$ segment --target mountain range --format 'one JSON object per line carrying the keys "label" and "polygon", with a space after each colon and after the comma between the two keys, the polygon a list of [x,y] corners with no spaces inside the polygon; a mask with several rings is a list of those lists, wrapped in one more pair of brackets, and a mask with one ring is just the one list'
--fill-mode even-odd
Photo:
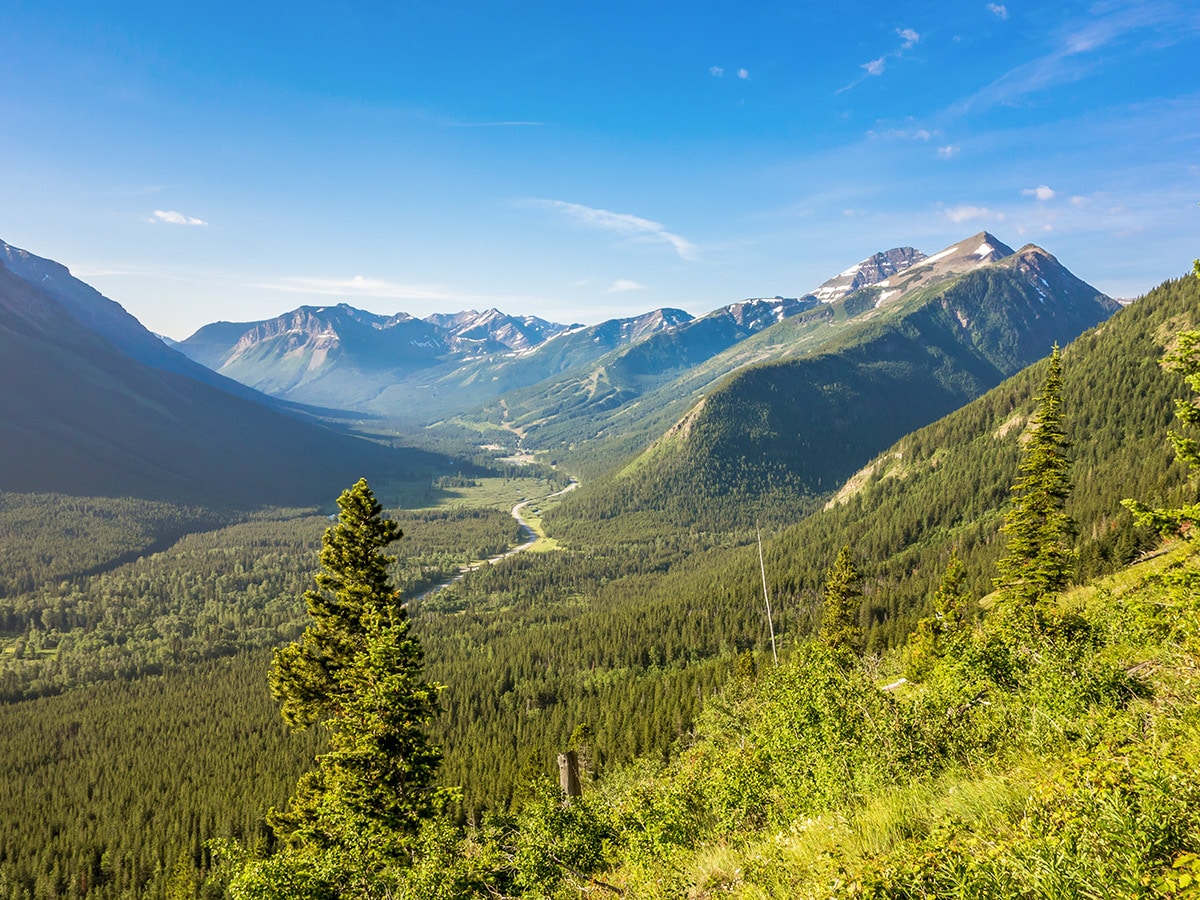
{"label": "mountain range", "polygon": [[638,344],[657,332],[695,329],[696,344],[723,347],[813,304],[776,298],[733,304],[697,320],[683,310],[666,308],[590,326],[556,324],[534,317],[512,317],[495,309],[432,315],[420,320],[403,313],[385,317],[343,305],[301,308],[269,320],[247,323],[215,323],[204,327],[177,345],[179,350],[216,371],[273,396],[312,405],[337,407],[403,418],[418,425],[482,405],[514,390],[534,385],[555,374],[592,363],[609,352]]}
{"label": "mountain range", "polygon": [[[717,496],[742,497],[784,492],[803,504],[825,492],[893,439],[952,410],[1112,313],[1118,306],[1033,244],[1015,251],[984,231],[929,256],[908,246],[876,253],[801,298],[758,298],[731,303],[698,318],[670,307],[581,327],[491,310],[427,316],[379,315],[344,305],[301,308],[267,321],[209,324],[172,348],[58,264],[3,244],[8,382],[24,386],[8,395],[10,459],[19,460],[0,488],[75,490],[107,477],[116,490],[154,493],[311,499],[340,473],[397,465],[394,453],[295,414],[294,403],[393,417],[440,432],[464,450],[486,441],[543,453],[596,482],[614,509],[673,507],[681,523]],[[446,463],[410,450],[402,469],[430,471]]]}
{"label": "mountain range", "polygon": [[592,516],[604,520],[632,510],[659,510],[677,525],[702,521],[719,528],[751,524],[763,509],[794,519],[894,440],[947,414],[1048,353],[1054,343],[1065,344],[1118,309],[1119,305],[1070,273],[1047,252],[1030,244],[1016,253],[985,232],[909,267],[898,279],[895,275],[758,334],[712,361],[730,375],[692,400],[687,411],[615,476],[587,490],[576,502],[592,502]]}
{"label": "mountain range", "polygon": [[[544,452],[590,478],[625,465],[679,423],[693,406],[726,379],[749,367],[812,356],[929,303],[976,269],[992,272],[982,289],[1001,292],[957,313],[965,320],[928,342],[967,346],[985,360],[961,361],[973,373],[947,393],[921,393],[925,411],[918,419],[899,415],[895,423],[916,426],[975,395],[1042,355],[1055,340],[1064,343],[1118,307],[1112,301],[1071,274],[1046,252],[1030,244],[1018,253],[989,233],[982,231],[930,255],[911,247],[894,248],[868,257],[799,298],[757,298],[729,304],[697,318],[670,307],[590,326],[564,325],[489,310],[415,318],[403,313],[385,317],[343,305],[301,308],[267,321],[205,325],[177,348],[219,372],[278,398],[325,408],[345,409],[433,429],[451,437]],[[1011,294],[1023,309],[1021,321],[991,321],[992,313],[1008,304]],[[926,363],[910,358],[914,371]]]}

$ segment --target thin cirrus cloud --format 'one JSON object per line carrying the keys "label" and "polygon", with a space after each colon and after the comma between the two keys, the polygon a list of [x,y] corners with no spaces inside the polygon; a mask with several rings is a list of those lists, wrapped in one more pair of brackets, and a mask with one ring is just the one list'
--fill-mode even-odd
{"label": "thin cirrus cloud", "polygon": [[248,287],[284,292],[330,296],[349,296],[413,300],[458,300],[452,293],[433,286],[395,283],[380,279],[356,275],[350,278],[283,277],[269,282],[250,283]]}
{"label": "thin cirrus cloud", "polygon": [[582,226],[623,235],[642,241],[662,242],[671,246],[682,260],[691,261],[696,259],[698,250],[696,245],[680,235],[670,232],[660,223],[627,213],[620,213],[559,200],[533,198],[527,203],[554,211]]}
{"label": "thin cirrus cloud", "polygon": [[1003,4],[987,3],[986,8],[1001,20],[1005,20],[1009,18],[1009,13],[1007,9]]}
{"label": "thin cirrus cloud", "polygon": [[208,222],[198,218],[186,215],[175,210],[154,210],[152,216],[147,220],[153,223],[163,223],[177,225],[206,227]]}
{"label": "thin cirrus cloud", "polygon": [[870,77],[882,75],[886,69],[888,59],[900,59],[905,52],[916,46],[921,38],[920,34],[912,28],[895,29],[895,33],[901,38],[900,47],[877,58],[864,63],[860,66],[865,73],[836,91],[835,95],[850,90]]}
{"label": "thin cirrus cloud", "polygon": [[1048,53],[1017,66],[951,108],[957,114],[979,112],[996,106],[1015,105],[1028,96],[1055,87],[1081,81],[1112,62],[1120,54],[1096,52],[1114,47],[1131,37],[1141,36],[1148,47],[1166,47],[1200,33],[1200,15],[1176,3],[1139,0],[1116,1],[1090,11],[1086,17],[1069,20],[1053,36],[1053,47]]}
{"label": "thin cirrus cloud", "polygon": [[607,293],[617,293],[640,290],[645,290],[646,286],[632,280],[626,279],[618,279],[608,288]]}

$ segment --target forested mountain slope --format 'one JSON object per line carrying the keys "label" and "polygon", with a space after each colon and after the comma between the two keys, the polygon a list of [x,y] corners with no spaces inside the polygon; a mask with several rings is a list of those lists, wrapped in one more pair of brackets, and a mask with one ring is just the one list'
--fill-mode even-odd
{"label": "forested mountain slope", "polygon": [[[657,510],[676,527],[744,528],[760,516],[780,523],[812,509],[815,501],[832,490],[881,449],[905,433],[945,415],[1045,354],[1054,342],[1065,343],[1112,313],[1118,305],[1069,273],[1048,253],[1031,245],[1016,253],[882,303],[884,289],[876,286],[855,293],[827,309],[826,316],[851,322],[801,358],[741,370],[709,393],[653,447],[610,482],[586,490],[571,501],[596,519],[636,510]],[[904,272],[904,278],[917,279],[921,265]],[[794,331],[801,321],[784,325]]]}
{"label": "forested mountain slope", "polygon": [[382,480],[426,476],[442,460],[418,452],[399,453],[281,413],[264,397],[206,371],[161,343],[116,305],[93,291],[74,294],[70,309],[0,261],[0,407],[4,428],[0,430],[0,490],[150,499],[214,505],[256,506],[268,503],[327,503],[340,486],[366,470]]}
{"label": "forested mountain slope", "polygon": [[[1021,257],[989,233],[981,232],[836,300],[817,305],[748,336],[707,359],[648,379],[626,361],[672,337],[663,335],[559,379],[509,394],[501,407],[492,410],[489,422],[505,421],[520,430],[525,448],[544,450],[593,480],[629,462],[685,417],[690,407],[716,392],[725,378],[769,363],[800,360],[868,340],[881,322],[898,321],[954,286],[958,278],[994,267],[1011,270],[1010,281],[1024,303],[1050,307],[1022,320],[1013,310],[1007,323],[990,310],[1003,304],[1000,294],[993,296],[985,315],[930,339],[982,345],[985,354],[1002,361],[999,376],[992,372],[980,384],[957,391],[958,398],[968,398],[1041,355],[1045,348],[1028,348],[1020,335],[1038,336],[1037,319],[1065,320],[1064,309],[1081,311],[1073,325],[1060,328],[1058,340],[1067,340],[1117,307],[1046,254],[1033,263],[1030,246]],[[940,366],[938,392],[946,393],[946,366],[936,353],[923,356],[918,347],[910,360],[918,377]],[[872,364],[883,364],[892,350],[884,346]],[[901,380],[910,375],[885,372],[884,380]],[[684,522],[696,511],[683,509],[675,519]],[[943,413],[963,401],[950,399],[940,409]],[[914,416],[913,427],[931,419]],[[779,476],[774,473],[759,479],[767,483]]]}
{"label": "forested mountain slope", "polygon": [[[988,590],[1002,543],[997,534],[1018,464],[1020,447],[1043,373],[1041,364],[1028,368],[963,408],[902,438],[851,477],[822,509],[766,541],[766,568],[779,619],[777,630],[809,628],[823,572],[841,546],[850,546],[863,566],[866,596],[859,614],[872,648],[901,641],[914,624],[954,548],[965,561],[970,586],[980,594]],[[1128,496],[1156,504],[1177,504],[1186,492],[1184,467],[1175,464],[1164,434],[1170,428],[1175,398],[1188,395],[1182,379],[1158,363],[1179,330],[1200,327],[1200,281],[1185,278],[1165,283],[1063,349],[1063,418],[1071,445],[1073,493],[1066,508],[1078,524],[1080,578],[1115,569],[1152,544],[1156,536],[1138,528],[1119,502]],[[750,546],[722,560],[665,578],[646,596],[651,618],[673,623],[686,619],[687,598],[719,588],[730,604],[752,605],[762,597],[757,553]],[[613,539],[623,521],[629,538],[641,527],[644,540],[655,533],[639,513],[597,524],[583,507],[565,504],[550,522],[562,541],[594,542]]]}

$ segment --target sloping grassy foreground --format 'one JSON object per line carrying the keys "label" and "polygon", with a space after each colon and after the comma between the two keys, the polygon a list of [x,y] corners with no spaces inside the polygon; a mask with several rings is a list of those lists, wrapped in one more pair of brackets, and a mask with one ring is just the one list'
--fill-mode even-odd
{"label": "sloping grassy foreground", "polygon": [[[921,660],[899,656],[864,661],[811,643],[796,648],[778,668],[746,673],[704,712],[693,738],[666,764],[642,763],[588,786],[584,797],[565,806],[554,788],[543,788],[516,813],[462,831],[443,821],[429,825],[415,850],[413,868],[380,874],[367,893],[421,898],[626,896],[644,898],[965,897],[1200,897],[1200,553],[1184,545],[1062,598],[1055,607],[1038,612],[993,610],[981,622],[940,636]],[[247,867],[234,887],[235,896],[269,896],[267,864]],[[315,858],[302,882],[311,896],[322,896],[322,860]],[[893,685],[907,671],[910,682]]]}

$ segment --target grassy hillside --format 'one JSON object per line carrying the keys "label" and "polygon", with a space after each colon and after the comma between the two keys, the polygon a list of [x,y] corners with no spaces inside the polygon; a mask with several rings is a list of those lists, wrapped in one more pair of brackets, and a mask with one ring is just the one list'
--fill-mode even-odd
{"label": "grassy hillside", "polygon": [[946,635],[942,651],[917,672],[905,655],[860,659],[809,642],[796,647],[777,668],[745,669],[709,707],[666,765],[649,761],[608,775],[567,806],[548,788],[514,815],[458,834],[430,828],[414,869],[399,874],[391,896],[454,897],[515,896],[567,899],[595,892],[641,898],[1191,897],[1200,874],[1200,560],[1189,546],[1066,595],[1026,625],[998,613]]}

